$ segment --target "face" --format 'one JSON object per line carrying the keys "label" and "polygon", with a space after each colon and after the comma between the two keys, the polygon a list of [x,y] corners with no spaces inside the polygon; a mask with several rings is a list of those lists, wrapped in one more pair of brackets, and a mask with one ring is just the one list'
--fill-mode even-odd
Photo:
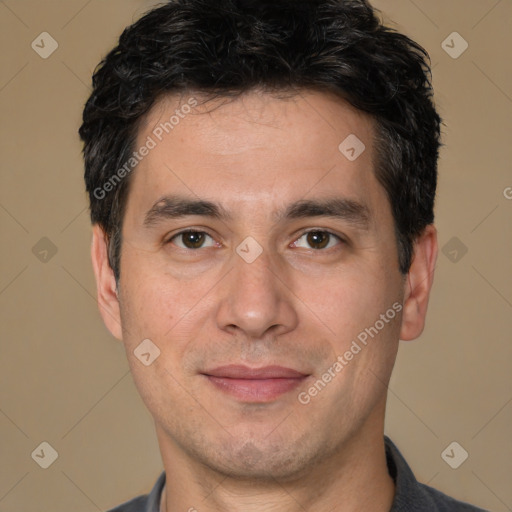
{"label": "face", "polygon": [[[218,100],[185,110],[177,97],[169,97],[155,105],[138,132],[137,149],[153,140],[155,144],[134,170],[122,229],[121,275],[118,294],[113,293],[112,276],[106,268],[98,228],[93,256],[99,286],[111,291],[103,293],[103,316],[112,333],[123,340],[134,380],[145,403],[154,418],[163,456],[196,462],[224,474],[258,478],[290,478],[306,473],[313,465],[340,454],[350,440],[382,432],[386,391],[400,336],[414,337],[421,332],[424,312],[403,303],[414,299],[399,271],[392,213],[386,194],[374,176],[373,127],[371,119],[336,98],[317,92],[304,92],[292,99],[278,99],[264,93],[252,92],[233,100]],[[144,351],[153,354],[147,366],[135,354],[144,339]],[[160,126],[179,111],[179,121],[166,133]]]}

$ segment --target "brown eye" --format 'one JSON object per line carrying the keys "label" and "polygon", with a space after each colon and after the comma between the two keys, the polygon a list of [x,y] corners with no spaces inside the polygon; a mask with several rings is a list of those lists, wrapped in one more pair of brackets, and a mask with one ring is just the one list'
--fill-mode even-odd
{"label": "brown eye", "polygon": [[295,247],[304,247],[304,245],[300,245],[299,242],[300,240],[305,239],[307,246],[304,248],[312,248],[318,250],[329,248],[337,244],[331,242],[342,241],[339,237],[327,231],[321,230],[315,230],[304,233],[294,244]]}
{"label": "brown eye", "polygon": [[[211,239],[209,235],[204,232],[198,231],[194,231],[191,230],[187,231],[183,231],[177,234],[171,238],[170,242],[172,241],[179,247],[185,249],[198,249],[202,247],[207,237]],[[181,244],[176,242],[181,239]]]}
{"label": "brown eye", "polygon": [[315,248],[320,249],[325,248],[329,241],[330,235],[324,232],[316,231],[312,231],[307,234],[307,240],[309,244]]}

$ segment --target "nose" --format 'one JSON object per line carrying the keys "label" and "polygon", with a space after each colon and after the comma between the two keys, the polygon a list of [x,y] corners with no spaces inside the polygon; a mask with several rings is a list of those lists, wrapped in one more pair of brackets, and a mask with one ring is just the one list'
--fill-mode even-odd
{"label": "nose", "polygon": [[294,296],[291,289],[287,285],[286,275],[277,258],[272,258],[265,249],[251,264],[246,261],[235,252],[233,256],[233,268],[226,277],[221,288],[222,295],[217,312],[217,323],[219,328],[231,332],[240,331],[249,338],[260,339],[268,335],[277,336],[293,330],[299,321],[293,301]]}

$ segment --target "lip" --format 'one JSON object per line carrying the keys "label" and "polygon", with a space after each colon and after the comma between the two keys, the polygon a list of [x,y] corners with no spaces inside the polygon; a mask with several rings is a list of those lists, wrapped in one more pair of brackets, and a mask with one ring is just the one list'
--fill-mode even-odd
{"label": "lip", "polygon": [[237,379],[265,379],[288,378],[300,378],[308,375],[290,368],[275,365],[256,368],[251,368],[247,366],[231,364],[215,368],[201,373],[210,376]]}
{"label": "lip", "polygon": [[257,368],[252,368],[242,365],[224,365],[202,373],[215,388],[244,402],[261,403],[273,401],[282,395],[293,390],[307,379],[309,375],[290,368],[279,366],[269,366]]}

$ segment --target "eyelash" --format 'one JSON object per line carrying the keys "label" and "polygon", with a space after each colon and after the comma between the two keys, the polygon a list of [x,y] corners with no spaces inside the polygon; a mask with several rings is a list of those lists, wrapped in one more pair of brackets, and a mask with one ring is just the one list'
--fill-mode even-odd
{"label": "eyelash", "polygon": [[[303,232],[293,243],[299,240],[304,236],[312,232],[323,233],[335,238],[342,244],[346,244],[347,243],[344,239],[329,230],[323,229],[314,228]],[[194,229],[187,229],[179,232],[175,234],[163,244],[169,244],[176,238],[182,235],[189,233],[195,233],[204,234],[208,236],[213,239],[213,237],[205,231],[198,230]],[[196,251],[204,247],[200,247],[196,249],[177,247],[180,249],[190,251]],[[333,247],[326,249],[310,249],[317,252],[327,251],[334,248]]]}

